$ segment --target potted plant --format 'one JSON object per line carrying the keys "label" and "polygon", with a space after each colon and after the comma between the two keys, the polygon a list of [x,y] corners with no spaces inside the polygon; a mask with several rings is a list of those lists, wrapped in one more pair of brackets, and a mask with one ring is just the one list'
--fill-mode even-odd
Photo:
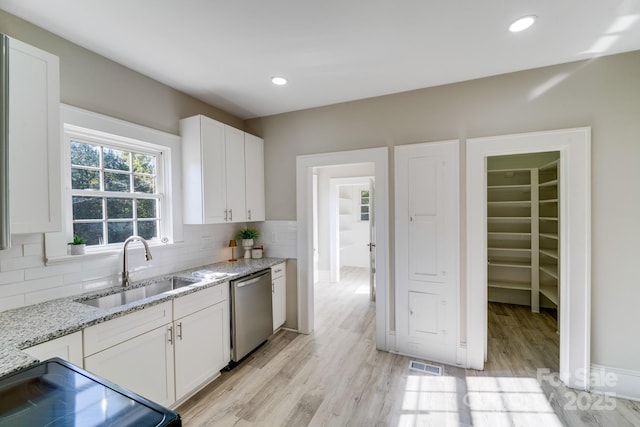
{"label": "potted plant", "polygon": [[74,235],[73,241],[69,242],[68,245],[70,250],[70,254],[73,255],[81,255],[85,253],[86,244],[86,240],[78,235]]}
{"label": "potted plant", "polygon": [[259,230],[247,227],[238,231],[236,234],[236,239],[242,240],[242,245],[245,251],[244,259],[248,259],[251,258],[251,250],[254,243],[254,239],[258,239],[260,236]]}

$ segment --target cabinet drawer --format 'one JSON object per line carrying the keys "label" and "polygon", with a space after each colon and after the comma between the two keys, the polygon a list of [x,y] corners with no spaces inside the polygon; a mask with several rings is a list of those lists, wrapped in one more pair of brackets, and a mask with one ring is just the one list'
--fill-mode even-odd
{"label": "cabinet drawer", "polygon": [[201,290],[173,300],[174,318],[176,320],[207,307],[229,299],[229,282],[224,282],[224,283]]}
{"label": "cabinet drawer", "polygon": [[286,263],[282,263],[271,267],[271,274],[272,280],[286,275]]}
{"label": "cabinet drawer", "polygon": [[84,353],[85,357],[142,334],[166,324],[172,323],[172,302],[168,301],[161,304],[146,308],[142,310],[96,325],[84,329]]}

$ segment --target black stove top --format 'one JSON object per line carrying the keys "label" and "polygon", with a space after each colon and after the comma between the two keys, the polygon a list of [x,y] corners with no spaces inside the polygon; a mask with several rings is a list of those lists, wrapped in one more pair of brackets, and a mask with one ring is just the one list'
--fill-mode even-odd
{"label": "black stove top", "polygon": [[65,426],[84,427],[113,426],[181,426],[181,420],[178,414],[83,370],[61,359],[53,358],[13,374],[0,378],[0,427],[9,426]]}

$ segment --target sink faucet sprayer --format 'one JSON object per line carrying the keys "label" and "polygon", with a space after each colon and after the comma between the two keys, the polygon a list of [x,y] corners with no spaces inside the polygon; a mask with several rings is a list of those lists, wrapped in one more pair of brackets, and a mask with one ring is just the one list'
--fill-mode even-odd
{"label": "sink faucet sprayer", "polygon": [[127,247],[130,242],[135,241],[139,241],[143,244],[145,252],[145,257],[147,261],[150,261],[152,258],[149,247],[145,239],[135,235],[129,237],[124,241],[123,246],[123,260],[122,283],[123,288],[129,285],[129,277],[127,255]]}

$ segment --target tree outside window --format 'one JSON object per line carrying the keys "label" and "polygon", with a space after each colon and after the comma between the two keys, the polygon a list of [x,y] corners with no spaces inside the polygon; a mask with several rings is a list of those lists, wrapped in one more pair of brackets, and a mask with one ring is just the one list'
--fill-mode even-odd
{"label": "tree outside window", "polygon": [[72,138],[70,142],[71,178],[71,192],[73,219],[73,233],[86,239],[88,245],[105,245],[123,242],[128,237],[135,234],[149,240],[157,239],[159,232],[161,194],[158,191],[158,160],[160,153],[149,152],[147,153],[103,145]]}

